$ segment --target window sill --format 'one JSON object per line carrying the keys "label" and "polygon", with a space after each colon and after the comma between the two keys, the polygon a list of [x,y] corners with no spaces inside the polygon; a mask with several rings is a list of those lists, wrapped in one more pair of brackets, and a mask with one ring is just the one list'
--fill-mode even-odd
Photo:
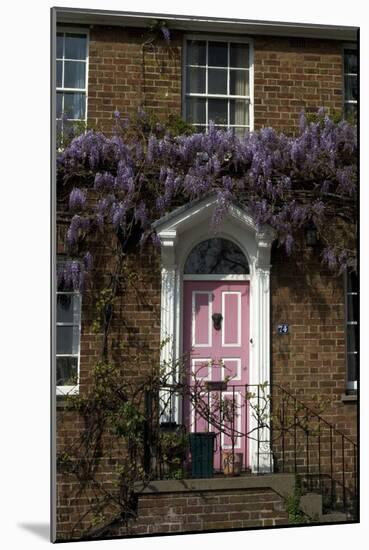
{"label": "window sill", "polygon": [[353,402],[357,402],[357,393],[354,393],[350,394],[342,394],[341,399],[342,402],[346,403]]}

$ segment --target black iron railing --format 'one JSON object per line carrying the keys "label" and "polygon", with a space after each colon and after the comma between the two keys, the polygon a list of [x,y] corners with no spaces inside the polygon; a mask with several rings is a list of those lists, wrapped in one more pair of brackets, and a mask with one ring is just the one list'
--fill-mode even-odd
{"label": "black iron railing", "polygon": [[[357,447],[354,441],[336,428],[318,413],[298,399],[287,390],[278,385],[240,385],[223,382],[210,382],[185,392],[177,386],[167,386],[160,395],[146,397],[146,418],[144,462],[145,471],[154,479],[191,477],[191,455],[189,445],[189,433],[214,432],[214,455],[213,470],[215,475],[235,473],[224,470],[224,456],[231,455],[233,464],[237,454],[239,472],[258,474],[270,472],[292,473],[299,476],[304,490],[322,494],[325,509],[343,510],[351,518],[357,518]],[[183,408],[178,412],[178,404]]]}

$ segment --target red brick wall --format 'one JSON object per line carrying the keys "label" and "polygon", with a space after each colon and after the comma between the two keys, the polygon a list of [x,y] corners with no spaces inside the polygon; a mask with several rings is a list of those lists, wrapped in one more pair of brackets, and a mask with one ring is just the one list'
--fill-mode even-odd
{"label": "red brick wall", "polygon": [[171,112],[181,113],[181,56],[180,39],[173,35],[169,48],[163,41],[148,43],[150,37],[144,29],[129,29],[98,26],[91,29],[90,34],[89,58],[88,93],[88,123],[106,132],[111,132],[114,111],[118,111],[124,114],[137,112],[138,108],[147,109],[165,117]]}
{"label": "red brick wall", "polygon": [[325,107],[329,113],[342,110],[342,98],[343,77],[342,43],[324,40],[257,37],[254,40],[254,92],[255,114],[255,129],[265,126],[272,126],[279,130],[294,131],[298,123],[298,117],[301,110],[314,111],[321,106]]}
{"label": "red brick wall", "polygon": [[[160,116],[166,117],[170,112],[181,114],[181,78],[182,34],[174,33],[169,47],[160,40],[152,44],[148,42],[149,34],[143,29],[129,29],[98,26],[90,30],[88,94],[88,123],[107,132],[111,132],[113,112],[117,110],[124,114],[135,112],[140,107],[155,112]],[[301,40],[269,37],[254,37],[254,107],[255,129],[265,126],[273,126],[279,130],[295,131],[298,123],[298,116],[302,109],[313,111],[323,105],[330,113],[342,110],[343,67],[342,62],[342,43],[333,41],[308,39]]]}
{"label": "red brick wall", "polygon": [[[342,396],[346,390],[344,295],[343,277],[334,276],[320,265],[318,253],[309,252],[296,257],[287,257],[281,249],[276,249],[272,256],[271,283],[271,324],[272,328],[271,345],[271,358],[273,382],[288,389],[308,405],[314,406],[314,398],[318,395],[327,402],[323,415],[328,421],[338,426],[343,433],[351,437],[356,434],[356,407],[349,403],[342,403]],[[276,334],[277,325],[282,322],[289,324],[289,334],[281,336]]]}
{"label": "red brick wall", "polygon": [[268,489],[260,489],[258,490],[230,491],[216,491],[196,493],[177,493],[157,495],[144,495],[139,497],[138,520],[132,526],[132,534],[174,533],[223,529],[247,528],[288,524],[288,518],[283,499],[273,491]]}

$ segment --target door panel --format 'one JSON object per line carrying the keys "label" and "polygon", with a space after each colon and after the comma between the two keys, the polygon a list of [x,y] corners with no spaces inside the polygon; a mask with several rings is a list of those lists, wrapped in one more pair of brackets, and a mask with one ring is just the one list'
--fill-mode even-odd
{"label": "door panel", "polygon": [[[193,400],[187,399],[184,404],[184,420],[189,431],[212,431],[217,433],[214,465],[215,469],[221,469],[221,452],[233,448],[235,452],[243,452],[243,468],[247,467],[247,450],[246,446],[247,418],[246,395],[249,376],[249,281],[184,281],[184,305],[183,340],[186,359],[188,381],[193,388]],[[222,318],[220,325],[213,321],[213,314],[220,314]],[[202,411],[195,415],[195,409]]]}

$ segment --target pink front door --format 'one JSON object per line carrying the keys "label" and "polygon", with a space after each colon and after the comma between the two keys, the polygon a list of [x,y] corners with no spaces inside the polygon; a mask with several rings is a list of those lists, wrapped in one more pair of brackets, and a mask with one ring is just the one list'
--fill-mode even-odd
{"label": "pink front door", "polygon": [[216,451],[214,457],[214,470],[221,470],[221,457],[224,450],[243,454],[243,469],[247,467],[247,451],[246,438],[248,419],[246,403],[247,386],[249,379],[249,281],[184,281],[184,352],[186,357],[188,382],[193,389],[184,404],[184,417],[187,429],[191,432],[211,431],[216,433]]}

